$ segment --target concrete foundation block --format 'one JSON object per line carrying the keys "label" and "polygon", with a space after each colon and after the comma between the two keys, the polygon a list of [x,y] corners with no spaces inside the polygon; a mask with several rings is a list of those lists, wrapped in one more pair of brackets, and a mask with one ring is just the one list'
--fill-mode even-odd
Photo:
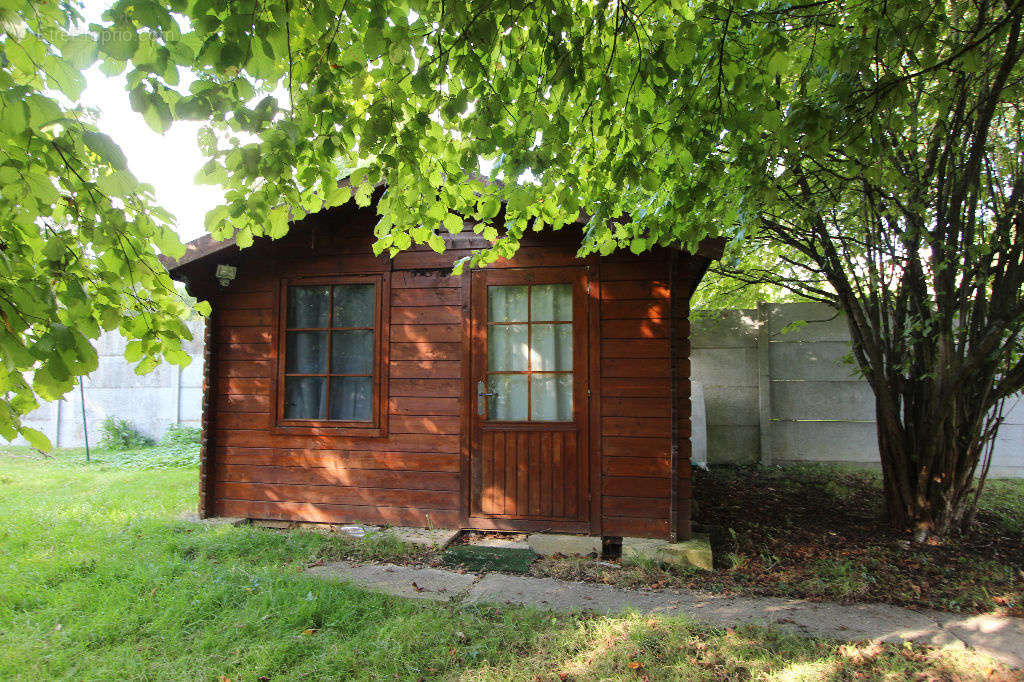
{"label": "concrete foundation block", "polygon": [[527,541],[530,549],[542,556],[551,556],[556,554],[571,555],[584,555],[595,554],[600,555],[602,551],[602,537],[560,534],[536,533],[528,536]]}
{"label": "concrete foundation block", "polygon": [[708,536],[704,534],[694,534],[690,540],[674,543],[664,540],[645,538],[624,537],[622,541],[622,563],[636,563],[638,559],[652,560],[682,567],[692,567],[713,571],[713,556]]}
{"label": "concrete foundation block", "polygon": [[236,526],[249,525],[250,521],[248,518],[238,517],[215,517],[201,518],[197,512],[187,512],[178,517],[184,521],[200,524],[207,526],[218,526],[225,525]]}

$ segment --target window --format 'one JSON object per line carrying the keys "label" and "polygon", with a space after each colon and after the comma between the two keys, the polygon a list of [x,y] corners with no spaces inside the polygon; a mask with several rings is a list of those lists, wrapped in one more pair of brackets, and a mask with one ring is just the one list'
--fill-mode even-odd
{"label": "window", "polygon": [[487,340],[488,346],[488,418],[499,421],[571,421],[573,417],[573,301],[571,284],[488,286],[488,304]]}
{"label": "window", "polygon": [[324,426],[375,426],[379,420],[380,366],[380,278],[366,277],[285,285],[283,295],[283,359],[279,368],[279,416],[283,426],[325,422]]}

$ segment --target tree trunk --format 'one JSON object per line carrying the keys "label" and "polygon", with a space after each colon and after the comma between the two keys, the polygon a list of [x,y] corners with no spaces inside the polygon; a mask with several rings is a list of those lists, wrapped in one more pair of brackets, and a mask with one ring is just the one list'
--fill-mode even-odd
{"label": "tree trunk", "polygon": [[941,538],[963,530],[973,515],[975,496],[971,494],[980,481],[975,476],[987,442],[995,433],[986,426],[986,414],[977,414],[979,406],[967,405],[959,393],[954,393],[947,405],[937,405],[932,392],[923,391],[900,395],[900,400],[891,402],[900,406],[899,414],[892,414],[881,405],[888,401],[877,400],[877,434],[882,467],[886,515],[893,527],[911,534],[915,541],[922,542],[930,538]]}

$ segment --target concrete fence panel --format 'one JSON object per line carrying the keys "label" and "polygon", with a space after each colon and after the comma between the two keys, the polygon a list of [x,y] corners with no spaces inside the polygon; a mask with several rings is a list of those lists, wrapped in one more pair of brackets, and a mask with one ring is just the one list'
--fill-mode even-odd
{"label": "concrete fence panel", "polygon": [[[695,311],[692,323],[692,367],[694,378],[704,384],[708,431],[708,462],[748,463],[825,462],[878,464],[874,395],[850,359],[850,339],[845,317],[827,306],[815,303],[763,304],[756,309],[723,311]],[[994,447],[991,473],[996,476],[1024,476],[1024,397],[1018,397],[1008,403],[1003,424]]]}

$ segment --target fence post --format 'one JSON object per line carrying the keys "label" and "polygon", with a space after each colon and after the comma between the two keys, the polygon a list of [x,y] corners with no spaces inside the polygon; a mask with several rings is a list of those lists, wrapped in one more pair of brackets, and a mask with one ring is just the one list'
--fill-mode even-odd
{"label": "fence post", "polygon": [[758,315],[758,326],[756,339],[758,370],[758,399],[759,421],[760,451],[760,462],[762,466],[771,466],[772,458],[770,434],[771,420],[771,361],[769,327],[769,304],[765,302],[759,302],[757,307]]}

